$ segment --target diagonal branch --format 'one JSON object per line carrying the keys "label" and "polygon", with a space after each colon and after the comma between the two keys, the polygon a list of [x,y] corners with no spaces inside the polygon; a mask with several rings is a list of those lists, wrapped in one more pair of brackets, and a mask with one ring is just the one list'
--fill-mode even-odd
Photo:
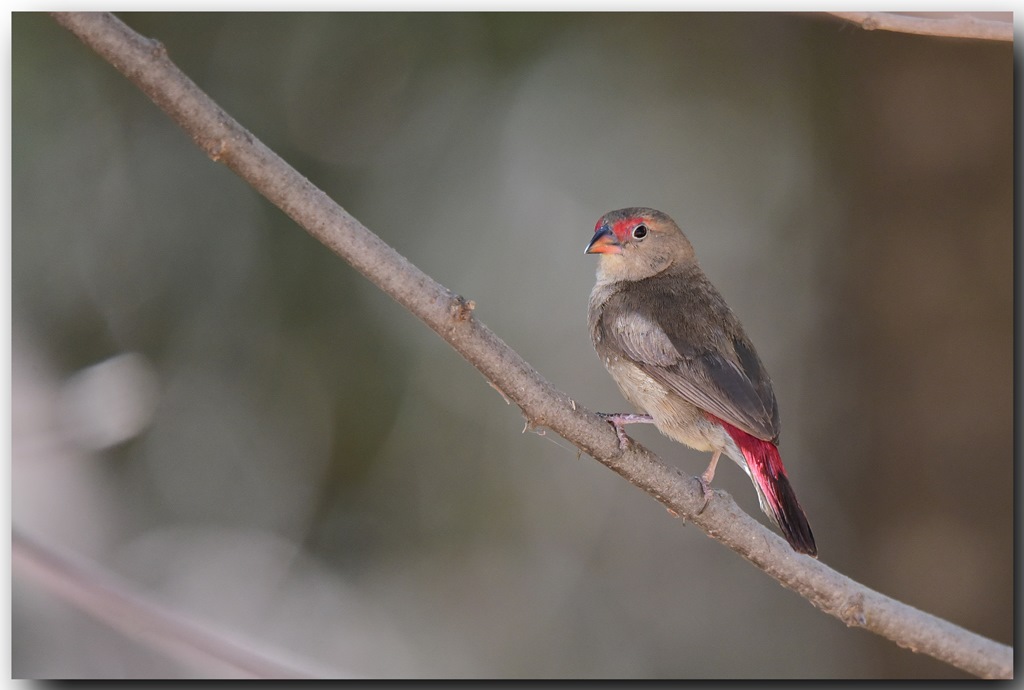
{"label": "diagonal branch", "polygon": [[1009,22],[980,19],[969,14],[943,13],[945,17],[924,17],[888,12],[828,12],[834,16],[856,24],[866,30],[882,30],[923,35],[1003,41],[1013,41],[1013,23]]}
{"label": "diagonal branch", "polygon": [[243,644],[226,633],[189,619],[134,592],[126,583],[94,566],[60,554],[13,529],[11,537],[11,562],[15,572],[31,577],[33,582],[44,587],[59,598],[105,622],[131,639],[143,638],[150,641],[153,646],[184,662],[217,669],[229,677],[294,679],[315,677],[309,671],[275,660],[265,652]]}
{"label": "diagonal branch", "polygon": [[130,79],[175,121],[215,161],[225,164],[312,235],[435,331],[521,409],[530,424],[550,428],[618,474],[827,613],[852,626],[863,627],[915,651],[922,652],[981,677],[1012,678],[1012,649],[869,589],[817,561],[797,554],[778,536],[741,511],[729,495],[719,491],[703,513],[697,514],[704,502],[698,481],[667,465],[638,443],[620,451],[615,433],[606,422],[559,391],[473,315],[473,303],[443,287],[373,234],[222,110],[172,63],[161,43],[140,36],[111,14],[57,13],[53,17]]}

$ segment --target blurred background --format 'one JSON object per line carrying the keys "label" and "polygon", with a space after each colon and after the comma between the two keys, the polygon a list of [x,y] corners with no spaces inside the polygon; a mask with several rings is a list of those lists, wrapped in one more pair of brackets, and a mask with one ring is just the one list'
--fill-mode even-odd
{"label": "blurred background", "polygon": [[[524,419],[445,343],[220,165],[214,164],[129,82],[44,14],[12,16],[12,486],[14,527],[43,544],[100,565],[163,606],[320,673],[378,677],[962,678],[966,674],[828,617],[662,507],[554,434],[523,433]],[[622,206],[647,205],[669,212],[687,232],[706,271],[739,315],[773,377],[782,417],[781,451],[826,564],[874,589],[1003,643],[1012,644],[1013,556],[1013,66],[1011,44],[864,31],[822,14],[218,14],[120,14],[133,29],[162,41],[174,61],[219,104],[377,234],[445,286],[477,302],[476,314],[552,382],[591,410],[620,411],[627,406],[593,353],[585,323],[596,261],[582,253],[599,215]],[[219,672],[174,658],[80,612],[16,569],[12,580],[14,677],[197,677]],[[709,460],[641,426],[630,434],[693,475]],[[739,468],[727,463],[714,481],[763,522],[753,489]]]}

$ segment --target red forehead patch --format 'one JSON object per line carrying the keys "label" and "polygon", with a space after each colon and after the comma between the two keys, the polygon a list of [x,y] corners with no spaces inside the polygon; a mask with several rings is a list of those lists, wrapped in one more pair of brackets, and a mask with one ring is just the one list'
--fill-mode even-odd
{"label": "red forehead patch", "polygon": [[613,232],[620,242],[625,242],[630,236],[633,229],[643,219],[636,217],[630,217],[613,222],[611,226]]}

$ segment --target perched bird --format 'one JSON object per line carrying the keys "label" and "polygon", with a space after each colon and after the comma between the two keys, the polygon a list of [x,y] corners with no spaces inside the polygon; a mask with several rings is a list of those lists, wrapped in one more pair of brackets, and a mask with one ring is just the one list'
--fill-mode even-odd
{"label": "perched bird", "polygon": [[780,427],[777,403],[766,371],[735,315],[698,265],[692,245],[674,221],[664,213],[650,208],[627,208],[608,213],[599,220],[585,253],[600,255],[596,282],[589,301],[589,328],[596,352],[628,401],[642,413],[602,415],[615,427],[621,445],[626,443],[623,424],[651,421],[663,434],[694,449],[714,453],[701,481],[707,499],[718,459],[723,452],[746,472],[756,488],[761,509],[773,520],[796,551],[816,557],[817,552],[810,526],[788,479],[777,448]]}

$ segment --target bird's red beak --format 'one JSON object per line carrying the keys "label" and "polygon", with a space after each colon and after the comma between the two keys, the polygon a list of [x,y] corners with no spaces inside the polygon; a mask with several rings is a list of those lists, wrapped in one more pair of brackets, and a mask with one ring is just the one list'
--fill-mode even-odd
{"label": "bird's red beak", "polygon": [[592,239],[585,250],[585,254],[601,254],[605,253],[616,254],[622,252],[622,247],[616,236],[610,226],[606,222],[598,227]]}

